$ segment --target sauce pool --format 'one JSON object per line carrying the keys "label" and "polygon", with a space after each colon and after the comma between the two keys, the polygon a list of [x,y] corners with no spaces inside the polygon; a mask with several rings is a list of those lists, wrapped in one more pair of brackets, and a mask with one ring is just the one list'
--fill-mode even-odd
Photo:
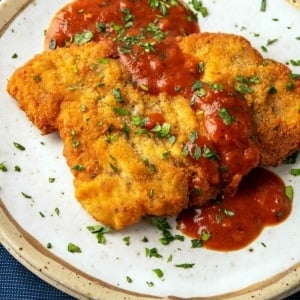
{"label": "sauce pool", "polygon": [[258,237],[265,226],[275,225],[280,223],[288,217],[291,211],[292,201],[285,195],[285,186],[282,180],[272,172],[262,168],[256,168],[249,173],[242,181],[235,196],[230,197],[226,196],[213,204],[198,208],[191,208],[181,212],[177,220],[179,229],[184,233],[194,239],[199,239],[206,248],[224,251],[238,250],[246,246]]}

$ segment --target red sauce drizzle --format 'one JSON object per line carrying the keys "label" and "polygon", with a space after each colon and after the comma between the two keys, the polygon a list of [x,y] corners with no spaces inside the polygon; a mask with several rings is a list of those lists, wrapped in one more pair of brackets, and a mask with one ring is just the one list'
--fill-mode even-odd
{"label": "red sauce drizzle", "polygon": [[278,224],[286,219],[289,215],[291,211],[291,201],[285,194],[285,186],[282,180],[275,174],[263,168],[257,168],[253,170],[243,179],[235,196],[225,196],[219,201],[217,201],[213,204],[197,209],[189,209],[182,211],[177,220],[179,228],[182,232],[195,239],[201,239],[201,233],[209,234],[210,238],[203,243],[206,248],[225,251],[236,250],[244,247],[254,240],[258,236],[265,226]]}
{"label": "red sauce drizzle", "polygon": [[[91,32],[90,39],[94,41],[110,40],[114,42],[114,55],[119,56],[128,69],[136,86],[152,94],[163,92],[173,95],[177,93],[176,87],[184,90],[194,78],[190,73],[196,73],[196,66],[189,63],[189,68],[183,66],[188,64],[178,47],[175,37],[199,32],[198,22],[192,12],[179,2],[177,5],[171,5],[164,16],[159,8],[151,9],[149,1],[133,0],[84,0],[71,2],[57,13],[51,23],[46,35],[45,48],[51,48],[68,46],[75,42],[80,43],[76,38],[84,33]],[[178,65],[182,70],[178,73]],[[181,24],[175,27],[174,24]],[[84,42],[84,38],[79,41]]]}
{"label": "red sauce drizzle", "polygon": [[[183,150],[193,163],[195,171],[190,178],[190,205],[201,205],[201,174],[198,174],[197,166],[207,174],[207,180],[211,186],[217,187],[224,192],[219,200],[211,205],[184,210],[178,217],[179,228],[186,234],[201,241],[201,231],[210,237],[205,243],[206,248],[221,250],[235,250],[243,247],[252,241],[260,233],[264,226],[276,224],[284,220],[290,213],[291,203],[284,194],[284,184],[275,174],[263,169],[255,169],[243,179],[237,193],[233,195],[242,178],[259,163],[259,151],[251,139],[252,129],[250,112],[246,102],[241,96],[218,83],[205,84],[201,80],[201,63],[185,57],[178,45],[177,37],[199,32],[198,23],[193,13],[180,2],[167,8],[167,14],[160,8],[151,8],[148,0],[77,0],[67,5],[56,14],[47,31],[45,42],[45,48],[67,47],[75,43],[79,45],[91,41],[109,41],[113,45],[112,56],[120,58],[130,72],[133,84],[145,92],[155,95],[163,92],[172,96],[180,94],[186,97],[197,114],[201,114],[200,123],[202,131],[193,134],[184,146]],[[157,111],[146,116],[144,127],[150,130],[158,124],[162,125],[165,121],[164,116]]]}

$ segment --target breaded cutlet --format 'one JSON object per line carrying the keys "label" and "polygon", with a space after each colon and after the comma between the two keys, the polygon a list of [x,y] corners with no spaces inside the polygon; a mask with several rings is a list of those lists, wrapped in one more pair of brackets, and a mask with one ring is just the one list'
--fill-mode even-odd
{"label": "breaded cutlet", "polygon": [[[89,44],[78,47],[64,48],[44,52],[36,56],[13,74],[8,83],[8,91],[18,102],[29,118],[44,134],[58,130],[64,144],[64,154],[68,164],[73,173],[76,198],[95,219],[115,229],[120,229],[137,222],[144,216],[176,215],[183,209],[191,205],[202,205],[215,198],[225,189],[234,192],[243,176],[258,164],[259,152],[252,139],[253,132],[250,125],[241,130],[240,115],[246,120],[247,125],[251,124],[250,114],[243,98],[228,92],[225,101],[240,104],[235,107],[235,122],[224,129],[235,133],[239,140],[235,145],[230,139],[219,142],[229,151],[222,154],[225,159],[230,158],[234,147],[237,167],[242,160],[246,167],[244,170],[234,168],[226,178],[221,170],[223,161],[212,155],[214,145],[208,141],[202,149],[198,146],[191,159],[184,150],[192,151],[191,141],[195,142],[197,134],[205,140],[205,131],[203,123],[203,115],[196,112],[191,106],[189,100],[180,95],[171,97],[163,93],[155,96],[150,95],[135,88],[125,67],[118,59],[111,58],[111,46],[106,43]],[[146,128],[144,122],[153,115],[161,115],[163,120],[152,128]],[[211,113],[218,116],[219,103],[212,103]]]}
{"label": "breaded cutlet", "polygon": [[203,73],[202,80],[206,82],[221,82],[226,85],[229,86],[243,94],[250,108],[254,124],[256,128],[256,138],[261,154],[261,164],[267,166],[277,166],[288,156],[300,149],[300,80],[293,79],[291,71],[286,65],[273,60],[264,58],[256,49],[251,46],[250,42],[243,37],[231,34],[217,33],[202,33],[188,36],[180,39],[179,46],[186,55],[196,60],[204,63],[205,69]]}

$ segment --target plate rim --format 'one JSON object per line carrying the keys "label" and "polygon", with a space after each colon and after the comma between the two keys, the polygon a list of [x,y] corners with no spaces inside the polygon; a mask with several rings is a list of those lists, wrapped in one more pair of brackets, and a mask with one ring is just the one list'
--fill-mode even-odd
{"label": "plate rim", "polygon": [[[125,298],[131,300],[176,299],[182,299],[174,296],[163,297],[157,297],[149,295],[145,295],[125,290],[119,288],[105,283],[81,271],[75,267],[59,258],[48,250],[18,224],[6,208],[0,197],[0,242],[8,251],[18,261],[30,271],[49,284],[69,295],[79,299],[95,299],[108,300],[113,299],[120,300]],[[273,299],[286,297],[300,290],[300,261],[286,270],[263,281],[254,284],[242,289],[228,293],[206,297],[193,297],[187,299],[208,300],[212,299],[217,300],[233,300],[254,299],[258,297],[266,299]],[[65,278],[64,282],[60,279]]]}
{"label": "plate rim", "polygon": [[[102,300],[117,299],[128,299],[132,300],[169,299],[179,299],[181,298],[170,296],[161,298],[159,297],[137,293],[122,289],[106,283],[79,270],[52,253],[42,245],[29,233],[20,226],[6,208],[0,197],[0,242],[14,258],[30,271],[49,284],[69,295],[79,299],[96,299],[100,296]],[[206,297],[194,297],[188,299],[229,299],[240,300],[248,298],[263,297],[266,299],[270,299],[286,297],[300,290],[300,262],[298,262],[286,270],[267,279],[254,284],[242,289],[228,293]],[[17,15],[23,11],[33,0],[0,0],[0,13],[6,15],[0,22],[0,38]],[[64,281],[60,280],[65,277]]]}

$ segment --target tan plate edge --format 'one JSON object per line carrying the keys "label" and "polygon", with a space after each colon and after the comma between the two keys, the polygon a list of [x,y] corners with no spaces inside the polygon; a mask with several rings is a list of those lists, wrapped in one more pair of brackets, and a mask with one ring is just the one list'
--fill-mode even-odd
{"label": "tan plate edge", "polygon": [[1,14],[0,23],[0,38],[2,35],[7,27],[14,18],[17,15],[31,2],[34,0],[2,0],[0,3],[0,16]]}
{"label": "tan plate edge", "polygon": [[[127,292],[109,285],[73,267],[54,255],[29,234],[20,227],[9,213],[0,198],[0,241],[9,252],[21,263],[28,269],[39,277],[53,286],[78,299],[95,299],[108,300],[113,299],[117,300],[121,299],[134,300],[151,300],[159,298]],[[262,298],[269,299],[280,299],[300,290],[300,262],[288,270],[260,283],[238,291],[213,297],[204,298],[207,299],[232,299],[236,300]],[[164,299],[180,299],[171,296]],[[199,297],[192,299],[204,299]]]}
{"label": "tan plate edge", "polygon": [[[117,300],[121,299],[132,300],[151,300],[159,298],[127,292],[109,285],[88,275],[73,267],[54,255],[43,246],[28,233],[20,227],[9,213],[0,199],[0,241],[7,250],[21,263],[28,269],[39,277],[53,286],[78,299],[95,299],[108,300],[113,299]],[[267,299],[280,299],[300,290],[300,262],[283,272],[267,280],[242,290],[214,297],[210,297],[204,299],[231,299],[237,300],[262,298]],[[32,0],[3,0],[0,3],[0,15],[3,16],[5,10],[5,17],[0,19],[0,37],[17,14],[21,12]],[[288,1],[297,6],[299,2],[290,0]],[[167,299],[180,299],[176,297],[168,297]],[[192,298],[195,299],[203,299],[205,298]]]}
{"label": "tan plate edge", "polygon": [[145,296],[132,293],[131,295],[126,292],[114,287],[94,278],[75,268],[54,255],[29,234],[20,227],[14,220],[4,206],[0,199],[0,241],[7,250],[21,263],[32,272],[53,286],[79,299],[98,299],[98,295],[101,300],[122,299],[126,294],[126,299],[140,299],[144,300],[155,299],[155,297]]}
{"label": "tan plate edge", "polygon": [[36,275],[53,286],[78,299],[94,299],[109,300],[113,299],[117,300],[121,299],[134,300],[151,300],[159,298],[128,292],[105,283],[83,272],[62,260],[41,244],[27,232],[22,229],[15,221],[5,207],[0,198],[0,241],[3,245],[19,262]]}

